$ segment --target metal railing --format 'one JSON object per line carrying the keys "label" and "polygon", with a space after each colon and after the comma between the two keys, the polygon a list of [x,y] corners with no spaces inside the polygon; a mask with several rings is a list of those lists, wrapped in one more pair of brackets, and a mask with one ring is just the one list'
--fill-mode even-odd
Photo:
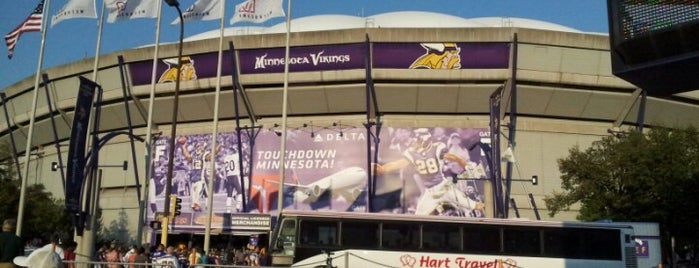
{"label": "metal railing", "polygon": [[[63,261],[63,264],[75,264],[75,268],[113,268],[111,267],[126,268],[132,267],[141,268],[178,268],[173,265],[164,264],[144,263],[114,262],[92,261]],[[180,265],[179,268],[204,268],[209,267],[232,268],[256,267],[265,268],[269,268],[273,266],[260,266],[238,265],[226,264],[228,265],[218,264],[194,264],[196,265],[186,266]]]}

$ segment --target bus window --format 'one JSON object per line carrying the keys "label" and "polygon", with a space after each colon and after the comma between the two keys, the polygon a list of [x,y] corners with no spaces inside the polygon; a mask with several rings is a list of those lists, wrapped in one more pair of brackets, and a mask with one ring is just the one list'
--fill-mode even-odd
{"label": "bus window", "polygon": [[585,237],[585,243],[584,247],[585,251],[583,258],[590,259],[620,260],[622,259],[621,233],[619,230],[605,229],[581,229],[581,231]]}
{"label": "bus window", "polygon": [[469,253],[501,254],[500,230],[497,226],[477,225],[463,225],[463,242],[464,252]]}
{"label": "bus window", "polygon": [[373,222],[349,221],[343,221],[341,228],[341,237],[342,241],[341,244],[343,247],[360,248],[378,248],[379,241],[378,240],[378,223]]}
{"label": "bus window", "polygon": [[504,228],[503,233],[504,253],[507,254],[523,256],[537,256],[541,254],[541,247],[539,231],[537,228]]}
{"label": "bus window", "polygon": [[583,255],[583,240],[582,233],[574,229],[552,228],[543,229],[544,249],[543,255],[548,257],[567,258],[572,258],[581,259]]}
{"label": "bus window", "polygon": [[461,233],[458,225],[434,223],[435,224],[427,224],[423,225],[423,249],[427,250],[452,251],[458,251],[461,247]]}
{"label": "bus window", "polygon": [[383,248],[410,251],[416,251],[419,247],[420,232],[419,231],[419,224],[417,223],[412,224],[408,223],[384,223],[382,229],[382,241],[381,241]]}
{"label": "bus window", "polygon": [[282,223],[280,231],[280,235],[277,241],[278,245],[278,248],[283,249],[284,254],[289,255],[294,255],[294,251],[296,234],[296,221],[292,219],[285,219]]}
{"label": "bus window", "polygon": [[336,245],[337,241],[337,222],[333,221],[311,220],[305,220],[301,222],[300,227],[301,243],[305,245]]}

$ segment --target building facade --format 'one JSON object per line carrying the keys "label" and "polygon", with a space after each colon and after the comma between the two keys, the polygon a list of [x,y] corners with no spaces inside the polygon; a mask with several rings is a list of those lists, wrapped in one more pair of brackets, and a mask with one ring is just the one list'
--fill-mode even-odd
{"label": "building facade", "polygon": [[[279,185],[279,165],[264,166],[263,161],[278,159],[280,142],[276,134],[286,126],[288,145],[285,157],[302,159],[286,171],[287,180],[293,177],[295,190],[283,195],[295,209],[355,209],[397,213],[417,213],[420,193],[431,186],[421,175],[400,173],[372,178],[371,163],[383,164],[403,157],[399,148],[411,147],[425,128],[433,141],[451,147],[450,138],[457,138],[477,172],[462,176],[465,194],[470,182],[479,194],[477,199],[485,205],[478,216],[495,217],[499,205],[509,217],[536,218],[534,204],[541,219],[575,220],[576,209],[550,217],[542,198],[560,189],[560,175],[556,159],[565,158],[573,146],[585,148],[613,131],[639,125],[683,126],[696,124],[699,107],[691,92],[662,99],[649,97],[642,107],[636,88],[611,74],[608,36],[530,20],[493,18],[467,20],[433,13],[388,14],[365,18],[345,16],[319,16],[292,20],[288,81],[284,73],[285,25],[262,29],[236,29],[224,38],[220,80],[218,74],[219,39],[210,33],[190,38],[184,44],[177,121],[177,148],[174,174],[187,182],[172,192],[185,197],[182,224],[201,232],[201,218],[196,216],[206,205],[193,206],[196,198],[206,199],[207,195],[194,196],[197,181],[207,181],[212,172],[207,171],[212,151],[242,155],[233,159],[246,169],[234,190],[227,187],[225,155],[217,156],[214,210],[220,212],[274,214],[278,195],[263,195]],[[163,206],[162,181],[166,167],[169,135],[171,130],[178,44],[160,45],[159,59],[153,64],[154,46],[135,48],[101,56],[96,80],[102,91],[98,136],[103,138],[117,132],[98,149],[101,183],[97,191],[104,224],[125,219],[132,233],[154,219]],[[76,105],[79,76],[91,77],[94,61],[89,59],[45,70],[47,86],[39,87],[28,183],[42,183],[56,196],[63,199],[67,152]],[[33,99],[33,77],[6,88],[3,106],[9,116],[0,118],[0,140],[16,146],[19,160],[24,155]],[[509,192],[513,202],[506,202],[492,184],[486,151],[478,144],[494,145],[499,142],[502,154],[509,145],[515,162],[497,161],[503,177],[514,179],[498,191]],[[315,206],[324,190],[340,186],[337,179],[327,186],[319,181],[347,171],[358,171],[361,184],[347,196],[335,191],[319,206]],[[130,142],[129,135],[147,138],[150,107],[152,111],[152,150],[149,159],[145,141]],[[491,95],[502,92],[498,115],[493,115]],[[332,152],[333,158],[316,159],[301,153]],[[370,200],[398,190],[399,194],[380,204]],[[493,135],[492,118],[498,118],[500,135]],[[282,110],[285,87],[287,93],[286,114]],[[319,146],[318,138],[336,143]],[[212,134],[217,133],[218,148],[213,146]],[[532,176],[538,176],[538,186],[528,181]],[[223,232],[243,232],[247,231],[222,228]],[[157,83],[151,84],[154,65]],[[493,196],[501,196],[502,203],[495,202]],[[146,166],[154,159],[153,169]],[[120,167],[127,161],[127,171]],[[215,114],[218,128],[214,129]]]}

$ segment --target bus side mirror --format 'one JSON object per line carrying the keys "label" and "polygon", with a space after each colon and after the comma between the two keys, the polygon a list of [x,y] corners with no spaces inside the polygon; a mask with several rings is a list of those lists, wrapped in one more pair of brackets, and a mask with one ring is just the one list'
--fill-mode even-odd
{"label": "bus side mirror", "polygon": [[281,251],[282,250],[283,250],[284,245],[284,241],[281,239],[277,239],[276,244],[276,248]]}
{"label": "bus side mirror", "polygon": [[531,181],[533,186],[534,185],[538,185],[538,177],[537,175],[533,175]]}

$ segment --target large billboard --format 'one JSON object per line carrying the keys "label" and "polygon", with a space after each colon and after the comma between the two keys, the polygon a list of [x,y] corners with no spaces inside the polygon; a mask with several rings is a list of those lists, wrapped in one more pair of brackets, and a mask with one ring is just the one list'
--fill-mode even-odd
{"label": "large billboard", "polygon": [[488,129],[472,128],[467,129],[451,128],[398,128],[388,127],[381,131],[377,166],[376,194],[373,199],[375,212],[403,213],[429,215],[444,215],[468,217],[485,217],[486,201],[485,190],[485,182],[489,177],[487,161],[478,143],[487,141],[489,133]]}
{"label": "large billboard", "polygon": [[[280,151],[281,139],[279,129],[262,129],[255,135],[243,134],[240,149],[237,134],[230,132],[218,133],[216,148],[212,148],[211,134],[177,136],[171,192],[182,198],[182,213],[174,219],[178,230],[202,230],[208,219],[208,210],[213,209],[212,227],[227,230],[256,227],[227,225],[244,214],[276,215],[280,204],[286,209],[300,210],[369,211],[369,201],[373,201],[373,212],[460,216],[465,217],[485,217],[484,180],[488,179],[488,165],[478,143],[488,138],[489,132],[485,129],[435,128],[385,128],[380,134],[381,142],[378,147],[378,159],[375,164],[367,161],[367,133],[365,128],[348,127],[336,128],[331,126],[317,129],[297,128],[287,130],[286,150],[284,154],[285,169],[284,184],[280,186]],[[160,137],[155,143],[149,200],[149,218],[153,219],[164,203],[164,186],[167,180],[168,137]],[[375,196],[370,197],[368,191],[371,181],[368,170],[369,166],[377,168]],[[206,206],[209,194],[213,195],[213,206]],[[213,176],[213,193],[207,192]],[[215,161],[215,172],[210,172],[211,161]],[[250,136],[254,137],[254,147],[250,142]],[[241,165],[244,171],[241,180],[240,169]],[[249,223],[259,221],[246,219]]]}

